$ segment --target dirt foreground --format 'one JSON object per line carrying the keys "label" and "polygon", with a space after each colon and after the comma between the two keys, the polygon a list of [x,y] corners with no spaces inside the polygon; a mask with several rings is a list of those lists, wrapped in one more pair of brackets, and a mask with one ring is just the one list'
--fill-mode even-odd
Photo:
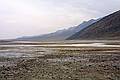
{"label": "dirt foreground", "polygon": [[[0,46],[0,80],[120,80],[120,47],[102,47],[79,46],[44,46],[40,44],[45,44],[43,43],[38,43],[41,45],[35,46],[23,46],[26,45],[34,45],[34,43],[28,43],[12,42],[9,41],[7,42],[2,41]],[[114,42],[110,42],[106,44],[109,45],[111,44],[114,45]],[[115,45],[119,45],[120,46],[120,42],[115,42]],[[83,44],[90,44],[90,42],[88,43],[83,42],[85,43]],[[69,44],[74,42],[70,42],[66,44]],[[77,41],[75,44],[79,44]],[[44,43],[47,44],[49,43]]]}

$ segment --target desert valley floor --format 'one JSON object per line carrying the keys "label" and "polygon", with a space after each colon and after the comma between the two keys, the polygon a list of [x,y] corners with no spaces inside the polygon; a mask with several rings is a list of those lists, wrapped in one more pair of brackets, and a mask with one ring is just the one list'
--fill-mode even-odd
{"label": "desert valley floor", "polygon": [[109,40],[93,40],[89,41],[85,40],[79,41],[74,41],[26,41],[0,41],[0,80],[120,80],[120,41]]}

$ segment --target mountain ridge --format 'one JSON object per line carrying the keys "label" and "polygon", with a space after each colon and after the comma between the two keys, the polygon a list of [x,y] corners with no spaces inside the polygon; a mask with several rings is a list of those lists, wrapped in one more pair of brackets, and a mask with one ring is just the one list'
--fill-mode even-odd
{"label": "mountain ridge", "polygon": [[70,36],[83,29],[92,24],[98,20],[100,19],[94,20],[96,19],[90,19],[90,20],[82,22],[82,23],[77,26],[71,27],[67,29],[59,30],[57,30],[57,31],[53,33],[45,34],[38,36],[40,35],[36,36],[30,36],[20,37],[16,39],[18,40],[50,40],[61,39],[65,39]]}
{"label": "mountain ridge", "polygon": [[66,40],[72,40],[76,39],[74,40],[79,39],[77,40],[82,39],[120,39],[120,10],[118,11],[117,11],[104,17],[98,21],[92,24],[80,31],[67,38]]}

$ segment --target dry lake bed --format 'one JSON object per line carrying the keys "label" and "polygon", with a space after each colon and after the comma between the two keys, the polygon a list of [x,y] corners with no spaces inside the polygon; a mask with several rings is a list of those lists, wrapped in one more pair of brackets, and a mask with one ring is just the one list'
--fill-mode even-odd
{"label": "dry lake bed", "polygon": [[110,40],[93,40],[89,41],[85,40],[81,40],[77,41],[78,40],[74,41],[0,41],[0,80],[120,80],[120,41]]}

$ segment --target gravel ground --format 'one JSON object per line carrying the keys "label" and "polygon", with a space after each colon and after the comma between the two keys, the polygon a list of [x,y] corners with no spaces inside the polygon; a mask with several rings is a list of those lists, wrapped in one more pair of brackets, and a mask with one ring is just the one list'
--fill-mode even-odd
{"label": "gravel ground", "polygon": [[[0,49],[0,80],[120,80],[120,48],[118,47],[72,47],[54,46],[56,47],[50,46],[42,46],[20,46],[14,47],[16,46],[4,46],[6,47],[1,46]],[[114,44],[112,43],[111,43],[112,45]]]}

